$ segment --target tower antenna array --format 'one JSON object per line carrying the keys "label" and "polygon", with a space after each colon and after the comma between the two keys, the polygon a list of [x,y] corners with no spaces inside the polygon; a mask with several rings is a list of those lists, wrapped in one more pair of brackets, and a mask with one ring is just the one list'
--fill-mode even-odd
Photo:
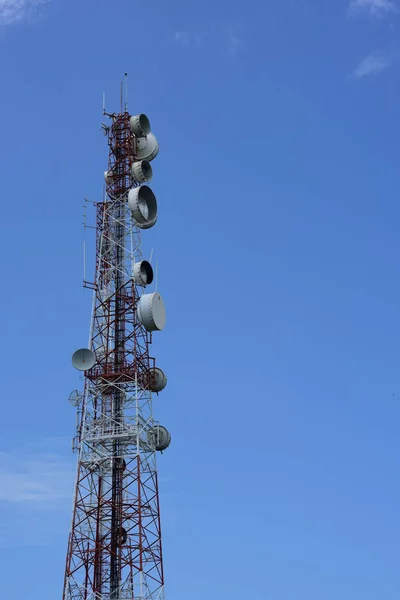
{"label": "tower antenna array", "polygon": [[127,78],[125,74],[125,105],[121,88],[121,112],[108,114],[105,110],[103,96],[103,114],[111,120],[109,125],[102,124],[102,129],[108,140],[109,152],[108,167],[104,174],[106,188],[103,201],[94,203],[96,212],[96,256],[94,281],[83,284],[94,291],[89,346],[73,352],[72,365],[84,374],[84,389],[71,392],[68,402],[77,409],[77,429],[72,446],[78,455],[72,520],[68,543],[62,600],[164,600],[164,580],[156,455],[169,447],[171,437],[167,429],[155,421],[152,408],[152,394],[162,392],[167,382],[165,374],[156,364],[150,353],[153,332],[163,330],[166,320],[164,303],[158,291],[148,290],[154,279],[152,264],[142,257],[141,234],[157,223],[157,200],[148,184],[152,178],[151,161],[158,155],[158,142],[151,130],[149,119],[143,114],[131,116],[127,111]]}

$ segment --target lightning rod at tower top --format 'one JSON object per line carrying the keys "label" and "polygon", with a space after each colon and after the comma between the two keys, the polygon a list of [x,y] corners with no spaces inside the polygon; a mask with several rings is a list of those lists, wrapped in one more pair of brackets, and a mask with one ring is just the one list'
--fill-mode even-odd
{"label": "lightning rod at tower top", "polygon": [[172,439],[168,430],[153,417],[152,398],[166,387],[167,378],[151,355],[152,333],[165,329],[166,317],[164,303],[157,289],[151,291],[154,275],[151,262],[142,255],[141,235],[151,235],[149,231],[157,222],[157,200],[149,184],[153,174],[151,162],[158,154],[159,146],[146,114],[129,114],[127,99],[127,74],[121,84],[120,113],[107,113],[103,94],[103,114],[109,121],[101,125],[108,142],[108,166],[104,172],[105,192],[102,200],[94,203],[96,216],[95,264],[93,281],[83,284],[93,292],[93,299],[88,347],[76,350],[72,357],[72,365],[83,374],[83,389],[70,392],[69,401],[77,409],[77,428],[72,447],[77,453],[77,469],[71,526],[69,535],[62,600],[164,600],[164,579],[156,454],[167,449]]}

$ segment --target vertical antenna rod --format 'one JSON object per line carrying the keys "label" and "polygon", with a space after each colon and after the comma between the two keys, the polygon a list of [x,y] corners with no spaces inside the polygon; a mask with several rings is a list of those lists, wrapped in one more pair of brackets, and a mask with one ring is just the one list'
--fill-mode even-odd
{"label": "vertical antenna rod", "polygon": [[125,100],[124,111],[127,112],[128,108],[128,73],[125,73],[124,77],[125,79]]}

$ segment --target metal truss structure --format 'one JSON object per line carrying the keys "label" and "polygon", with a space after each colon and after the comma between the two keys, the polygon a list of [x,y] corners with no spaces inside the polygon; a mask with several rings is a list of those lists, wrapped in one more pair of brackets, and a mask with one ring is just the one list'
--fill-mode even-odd
{"label": "metal truss structure", "polygon": [[72,521],[68,545],[62,600],[164,600],[164,583],[155,437],[150,380],[156,361],[148,354],[152,336],[139,321],[136,309],[142,290],[133,277],[134,265],[141,260],[140,231],[128,205],[128,192],[139,185],[133,177],[131,168],[136,152],[136,139],[130,128],[130,113],[121,110],[118,114],[107,114],[112,123],[106,129],[109,147],[108,169],[114,176],[107,182],[105,198],[96,204],[96,265],[94,282],[86,285],[94,290],[89,347],[96,355],[96,364],[85,373],[83,400],[78,408],[79,422],[76,443],[78,463]]}

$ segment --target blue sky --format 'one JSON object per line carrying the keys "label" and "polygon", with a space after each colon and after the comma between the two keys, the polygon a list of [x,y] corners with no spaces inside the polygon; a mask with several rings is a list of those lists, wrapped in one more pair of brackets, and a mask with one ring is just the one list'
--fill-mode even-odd
{"label": "blue sky", "polygon": [[82,287],[82,198],[100,199],[107,159],[107,145],[100,131],[102,92],[106,92],[108,110],[118,109],[118,81],[128,70],[130,111],[148,113],[161,148],[152,185],[159,203],[159,223],[143,237],[145,249],[154,248],[160,269],[159,286],[167,307],[167,328],[155,337],[154,354],[168,376],[168,387],[155,401],[155,416],[172,431],[172,447],[159,459],[167,599],[262,598],[277,600],[399,600],[400,502],[398,429],[400,417],[399,351],[399,183],[400,1],[270,0],[136,3],[128,0],[48,0],[0,0],[2,231],[0,241],[2,276],[2,417],[0,421],[0,574],[2,597],[47,600],[61,597],[67,534],[70,523],[75,456],[69,450],[76,419],[67,400],[69,392],[82,384],[70,363],[71,352],[87,343],[91,297]]}

